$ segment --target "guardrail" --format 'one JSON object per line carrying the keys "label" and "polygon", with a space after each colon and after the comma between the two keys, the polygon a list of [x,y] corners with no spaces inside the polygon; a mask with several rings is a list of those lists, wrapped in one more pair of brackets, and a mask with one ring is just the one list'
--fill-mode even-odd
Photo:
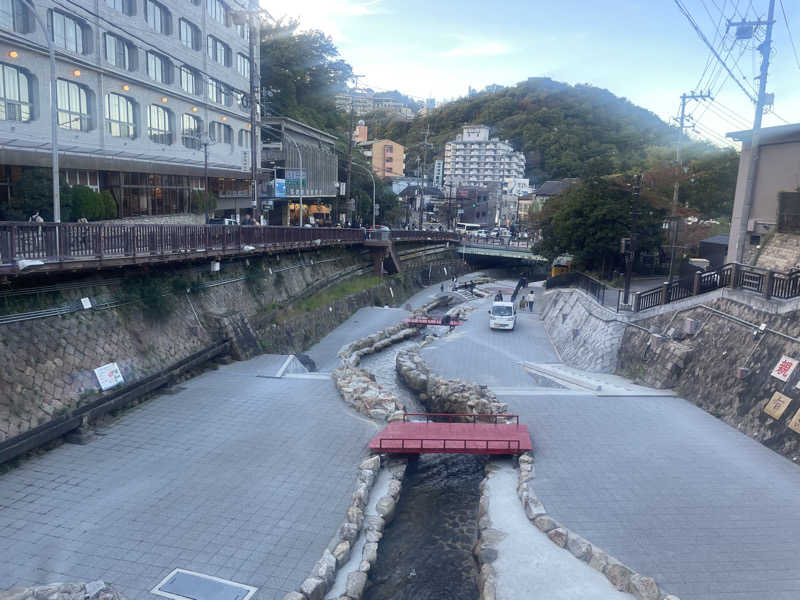
{"label": "guardrail", "polygon": [[[783,273],[735,263],[730,263],[710,271],[698,271],[693,276],[664,283],[653,288],[632,293],[632,312],[640,312],[687,298],[707,293],[721,288],[740,289],[758,294],[766,298],[790,299],[800,297],[800,270]],[[547,280],[546,288],[561,287],[578,287],[590,293],[599,303],[603,303],[605,285],[582,273],[574,272],[560,275]]]}
{"label": "guardrail", "polygon": [[577,287],[582,289],[595,298],[599,304],[604,304],[605,298],[605,294],[607,286],[601,282],[583,273],[577,272],[569,272],[546,279],[545,288],[550,289],[558,287]]}

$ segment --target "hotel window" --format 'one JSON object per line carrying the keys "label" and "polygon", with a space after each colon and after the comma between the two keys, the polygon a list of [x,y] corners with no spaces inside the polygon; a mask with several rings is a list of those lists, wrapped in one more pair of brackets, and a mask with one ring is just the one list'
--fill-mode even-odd
{"label": "hotel window", "polygon": [[224,123],[214,121],[214,122],[209,123],[209,136],[211,140],[220,143],[232,144],[232,128]]}
{"label": "hotel window", "polygon": [[0,120],[6,120],[26,122],[31,120],[32,116],[31,88],[30,79],[26,72],[16,67],[0,63]]}
{"label": "hotel window", "polygon": [[170,70],[171,64],[165,56],[151,52],[147,52],[147,73],[149,77],[155,81],[162,83],[171,83],[171,74]]}
{"label": "hotel window", "polygon": [[56,46],[77,53],[83,54],[87,51],[84,38],[84,25],[78,20],[68,16],[62,13],[51,10],[49,14],[53,41]]}
{"label": "hotel window", "polygon": [[112,137],[129,138],[134,138],[136,131],[135,124],[134,103],[130,98],[114,93],[109,93],[106,95],[105,110],[106,130]]}
{"label": "hotel window", "polygon": [[207,0],[207,10],[208,16],[219,23],[226,24],[227,14],[227,8],[225,4],[219,0]]}
{"label": "hotel window", "polygon": [[180,86],[184,91],[193,95],[198,95],[200,91],[199,83],[200,79],[200,75],[193,69],[185,65],[179,69],[180,79]]}
{"label": "hotel window", "polygon": [[244,129],[240,129],[238,133],[238,145],[241,147],[250,148],[251,142],[251,131]]}
{"label": "hotel window", "polygon": [[134,59],[135,55],[135,49],[131,43],[113,34],[106,33],[104,36],[105,56],[108,63],[117,67],[127,70],[135,70],[135,65]]}
{"label": "hotel window", "polygon": [[215,79],[209,78],[207,84],[207,91],[208,99],[212,102],[223,105],[228,106],[232,105],[232,95],[229,89],[223,84]]}
{"label": "hotel window", "polygon": [[207,49],[208,57],[219,64],[226,66],[231,66],[231,50],[229,46],[223,42],[212,36],[208,36],[207,41]]}
{"label": "hotel window", "polygon": [[200,149],[202,144],[201,137],[201,122],[199,118],[189,114],[182,114],[182,142],[185,147],[192,149]]}
{"label": "hotel window", "polygon": [[194,50],[201,50],[201,34],[200,30],[197,26],[185,19],[179,19],[179,35],[181,43],[185,46]]}
{"label": "hotel window", "polygon": [[170,13],[164,6],[152,0],[144,0],[145,21],[152,30],[157,33],[162,33],[168,35],[170,32]]}
{"label": "hotel window", "polygon": [[32,29],[32,16],[30,15],[28,7],[24,5],[22,0],[0,0],[0,27],[20,33],[29,33]]}
{"label": "hotel window", "polygon": [[168,145],[172,143],[172,131],[170,121],[170,115],[168,110],[161,106],[157,105],[148,105],[147,120],[148,135],[153,142]]}
{"label": "hotel window", "polygon": [[250,63],[249,58],[239,53],[237,56],[237,72],[244,77],[248,79],[250,78]]}
{"label": "hotel window", "polygon": [[236,30],[238,34],[241,38],[245,40],[249,40],[250,34],[249,24],[243,23],[245,24],[236,24]]}
{"label": "hotel window", "polygon": [[118,11],[126,15],[131,16],[134,14],[134,8],[132,0],[105,0],[106,5],[110,8]]}
{"label": "hotel window", "polygon": [[57,82],[57,97],[58,127],[65,129],[87,131],[91,128],[91,124],[87,89],[83,86],[60,78]]}

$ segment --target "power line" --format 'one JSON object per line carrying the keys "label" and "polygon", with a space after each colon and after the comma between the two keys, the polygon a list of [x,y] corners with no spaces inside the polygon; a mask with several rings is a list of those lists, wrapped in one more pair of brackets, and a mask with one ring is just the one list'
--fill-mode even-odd
{"label": "power line", "polygon": [[798,54],[797,48],[794,41],[782,0],[779,0],[781,10],[789,37],[789,38],[797,66],[800,68],[800,58]]}

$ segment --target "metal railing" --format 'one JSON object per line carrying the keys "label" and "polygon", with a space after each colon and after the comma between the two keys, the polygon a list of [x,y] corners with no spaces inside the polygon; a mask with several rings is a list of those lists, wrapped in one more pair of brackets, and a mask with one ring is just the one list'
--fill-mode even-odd
{"label": "metal railing", "polygon": [[548,278],[545,284],[545,289],[552,289],[558,287],[577,287],[585,291],[592,296],[601,304],[604,304],[605,298],[605,294],[607,286],[601,282],[583,273],[577,272],[568,272],[554,277]]}
{"label": "metal railing", "polygon": [[421,419],[409,421],[409,417],[425,417],[425,423],[438,422],[466,422],[464,421],[457,421],[457,419],[463,419],[474,424],[484,422],[498,424],[500,419],[507,420],[513,420],[515,424],[519,424],[519,416],[516,414],[484,414],[462,413],[404,413],[403,422],[422,422]]}
{"label": "metal railing", "polygon": [[399,450],[434,451],[483,450],[488,452],[504,450],[511,451],[519,451],[521,446],[519,439],[487,439],[419,438],[408,439],[402,438],[381,438],[379,446],[380,450]]}

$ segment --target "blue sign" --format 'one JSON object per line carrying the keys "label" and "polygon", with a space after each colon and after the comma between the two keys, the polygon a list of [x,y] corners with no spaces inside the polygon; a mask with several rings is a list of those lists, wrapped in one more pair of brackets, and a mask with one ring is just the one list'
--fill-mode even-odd
{"label": "blue sign", "polygon": [[285,179],[279,179],[275,178],[275,197],[284,198],[286,197],[286,183]]}

